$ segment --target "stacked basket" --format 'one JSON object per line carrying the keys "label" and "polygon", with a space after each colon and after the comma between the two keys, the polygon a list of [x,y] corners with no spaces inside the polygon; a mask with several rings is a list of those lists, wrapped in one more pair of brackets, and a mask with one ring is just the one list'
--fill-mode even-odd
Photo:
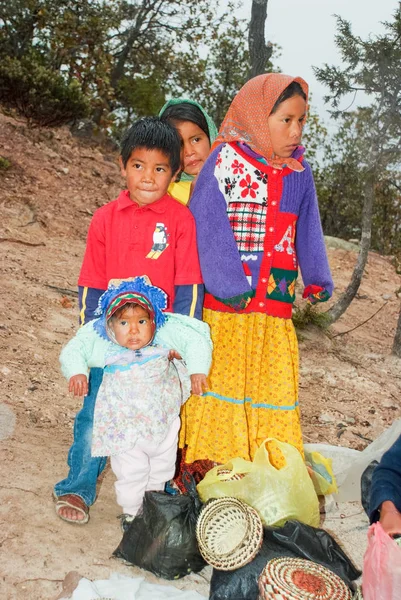
{"label": "stacked basket", "polygon": [[203,508],[197,521],[196,534],[200,552],[205,560],[207,562],[217,569],[228,571],[238,569],[251,561],[257,554],[262,544],[263,538],[263,526],[257,511],[246,504],[235,498],[228,497],[210,500]]}
{"label": "stacked basket", "polygon": [[276,558],[268,562],[259,579],[260,600],[352,600],[351,592],[344,582],[330,570],[318,564],[304,559],[292,558]]}

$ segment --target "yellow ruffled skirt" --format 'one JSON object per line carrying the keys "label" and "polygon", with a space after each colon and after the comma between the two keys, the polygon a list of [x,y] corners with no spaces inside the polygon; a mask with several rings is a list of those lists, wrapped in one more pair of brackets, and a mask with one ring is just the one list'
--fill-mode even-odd
{"label": "yellow ruffled skirt", "polygon": [[[209,390],[203,397],[191,396],[182,409],[181,415],[182,423],[179,446],[186,447],[185,461],[189,463],[202,459],[209,459],[222,464],[235,457],[252,460],[256,450],[268,436],[292,444],[303,454],[303,449],[298,402],[298,347],[296,335],[292,321],[259,313],[241,314],[226,313],[205,309],[203,317],[210,326],[214,346],[212,366],[209,377]],[[273,464],[278,468],[285,465],[280,452],[273,444],[271,450]]]}

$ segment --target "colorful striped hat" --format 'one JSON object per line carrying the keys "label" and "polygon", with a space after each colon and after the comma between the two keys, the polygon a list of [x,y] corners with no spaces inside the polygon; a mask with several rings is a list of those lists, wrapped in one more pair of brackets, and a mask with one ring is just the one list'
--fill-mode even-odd
{"label": "colorful striped hat", "polygon": [[108,325],[109,320],[121,306],[131,303],[138,305],[145,309],[149,314],[154,324],[156,330],[164,324],[166,317],[163,311],[167,305],[167,294],[161,289],[151,284],[150,279],[146,276],[138,276],[125,279],[114,279],[109,282],[108,289],[101,295],[95,314],[98,318],[94,321],[94,328],[99,335],[106,339],[110,339],[110,333]]}

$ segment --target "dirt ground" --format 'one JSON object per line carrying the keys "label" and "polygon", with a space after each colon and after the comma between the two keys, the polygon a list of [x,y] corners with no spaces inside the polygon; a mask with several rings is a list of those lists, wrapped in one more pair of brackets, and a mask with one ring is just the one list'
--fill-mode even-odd
{"label": "dirt ground", "polygon": [[[83,254],[87,229],[94,210],[117,195],[122,183],[114,150],[97,148],[72,137],[67,129],[48,131],[29,131],[24,124],[0,113],[0,154],[11,162],[8,169],[0,168],[0,252],[1,258],[0,357],[0,597],[10,599],[55,599],[60,592],[65,574],[74,570],[91,579],[107,579],[113,570],[132,576],[145,573],[109,558],[121,538],[116,516],[120,513],[113,494],[113,475],[108,469],[101,483],[98,500],[92,509],[90,523],[82,527],[65,524],[55,516],[52,500],[52,485],[66,475],[66,456],[72,437],[73,418],[81,402],[68,395],[66,383],[59,372],[58,357],[61,347],[73,334],[77,325],[76,282]],[[359,293],[349,310],[326,334],[314,328],[300,333],[301,362],[300,397],[305,441],[341,445],[360,450],[400,416],[401,361],[390,354],[400,305],[401,281],[389,258],[371,253]],[[338,295],[348,283],[357,255],[354,247],[329,240],[329,257]],[[195,589],[207,596],[210,569],[173,583],[176,587]],[[346,332],[366,320],[351,333]]]}

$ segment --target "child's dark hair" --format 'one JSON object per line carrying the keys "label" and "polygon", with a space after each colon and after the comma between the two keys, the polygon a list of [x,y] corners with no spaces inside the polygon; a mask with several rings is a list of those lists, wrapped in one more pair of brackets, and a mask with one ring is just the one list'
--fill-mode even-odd
{"label": "child's dark hair", "polygon": [[144,148],[148,150],[159,150],[168,158],[173,174],[180,168],[180,161],[181,141],[177,131],[170,123],[165,120],[158,117],[146,117],[138,120],[125,132],[122,138],[120,146],[120,154],[125,168],[133,151],[138,148]]}
{"label": "child's dark hair", "polygon": [[293,81],[290,85],[286,87],[275,103],[272,110],[270,114],[274,114],[278,109],[280,104],[286,100],[295,96],[301,96],[306,102],[307,97],[301,86],[297,81]]}
{"label": "child's dark hair", "polygon": [[150,315],[148,310],[141,305],[135,302],[128,302],[118,307],[111,317],[111,320],[118,320],[126,310],[133,309],[137,307],[142,308],[147,314],[150,319]]}
{"label": "child's dark hair", "polygon": [[209,142],[210,140],[209,128],[205,117],[201,110],[194,104],[184,102],[168,106],[162,114],[162,119],[168,120],[174,123],[188,121],[192,122],[200,128],[208,136]]}

